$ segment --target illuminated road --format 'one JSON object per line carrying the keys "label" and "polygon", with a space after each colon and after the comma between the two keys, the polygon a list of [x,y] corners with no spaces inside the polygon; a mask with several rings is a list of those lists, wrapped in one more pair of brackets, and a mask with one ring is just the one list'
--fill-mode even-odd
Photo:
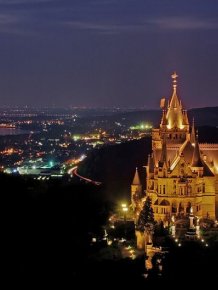
{"label": "illuminated road", "polygon": [[82,176],[77,173],[77,169],[78,167],[76,166],[72,168],[68,171],[68,175],[69,174],[73,176],[75,176],[88,183],[91,183],[97,185],[101,185],[101,182],[95,181]]}

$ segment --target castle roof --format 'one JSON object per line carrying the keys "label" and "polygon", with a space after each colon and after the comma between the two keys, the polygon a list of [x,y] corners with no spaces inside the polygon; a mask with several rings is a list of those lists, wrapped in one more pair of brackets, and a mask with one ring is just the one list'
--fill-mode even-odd
{"label": "castle roof", "polygon": [[204,167],[204,165],[201,158],[200,150],[198,140],[198,138],[196,138],[195,146],[194,147],[194,151],[193,153],[191,166],[194,167]]}

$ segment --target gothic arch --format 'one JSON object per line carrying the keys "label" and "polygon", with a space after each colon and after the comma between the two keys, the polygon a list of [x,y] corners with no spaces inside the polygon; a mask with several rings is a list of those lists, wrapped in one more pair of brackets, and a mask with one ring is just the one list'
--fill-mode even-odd
{"label": "gothic arch", "polygon": [[177,202],[176,201],[172,201],[171,208],[172,215],[173,213],[176,214],[177,212]]}

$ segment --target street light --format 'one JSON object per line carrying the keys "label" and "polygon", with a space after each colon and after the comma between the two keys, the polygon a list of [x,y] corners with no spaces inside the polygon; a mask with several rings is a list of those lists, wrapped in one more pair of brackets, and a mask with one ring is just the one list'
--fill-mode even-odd
{"label": "street light", "polygon": [[121,204],[122,210],[124,214],[124,222],[126,222],[126,215],[128,211],[128,208],[126,204],[122,204],[122,206]]}
{"label": "street light", "polygon": [[123,204],[121,205],[124,216],[124,235],[126,239],[127,232],[126,225],[126,221],[128,209],[127,204]]}
{"label": "street light", "polygon": [[126,215],[128,211],[128,208],[126,207],[123,208],[124,216],[124,222],[126,222]]}

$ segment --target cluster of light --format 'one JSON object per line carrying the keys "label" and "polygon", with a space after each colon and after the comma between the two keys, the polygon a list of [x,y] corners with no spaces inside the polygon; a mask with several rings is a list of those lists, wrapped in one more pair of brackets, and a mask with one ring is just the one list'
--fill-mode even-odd
{"label": "cluster of light", "polygon": [[17,154],[21,155],[23,152],[23,150],[11,148],[7,148],[9,149],[4,149],[6,150],[0,151],[1,156],[2,155],[8,155]]}
{"label": "cluster of light", "polygon": [[0,128],[15,128],[15,125],[14,124],[2,123],[0,124]]}
{"label": "cluster of light", "polygon": [[59,146],[63,148],[67,148],[69,145],[69,143],[60,143]]}
{"label": "cluster of light", "polygon": [[55,125],[53,124],[58,125],[64,125],[64,121],[59,120],[55,119],[56,120],[43,121],[42,124],[45,125]]}
{"label": "cluster of light", "polygon": [[129,211],[128,210],[127,204],[121,204],[122,210],[125,212]]}
{"label": "cluster of light", "polygon": [[31,120],[25,120],[21,121],[17,121],[16,124],[20,125],[25,124],[31,124],[34,122]]}
{"label": "cluster of light", "polygon": [[145,130],[152,129],[152,126],[149,124],[145,124],[143,123],[135,126],[131,126],[130,129],[133,130]]}
{"label": "cluster of light", "polygon": [[[99,140],[101,136],[100,134],[88,134],[84,135],[73,135],[72,137],[74,141],[85,140],[83,141],[93,140],[97,140],[95,139]],[[105,132],[101,133],[104,135],[107,133]]]}

